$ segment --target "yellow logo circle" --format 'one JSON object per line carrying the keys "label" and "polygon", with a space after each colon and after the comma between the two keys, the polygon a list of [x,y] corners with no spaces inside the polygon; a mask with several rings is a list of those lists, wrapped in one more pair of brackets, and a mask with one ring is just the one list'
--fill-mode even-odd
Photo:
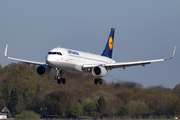
{"label": "yellow logo circle", "polygon": [[112,50],[113,46],[113,41],[112,37],[109,37],[109,49]]}

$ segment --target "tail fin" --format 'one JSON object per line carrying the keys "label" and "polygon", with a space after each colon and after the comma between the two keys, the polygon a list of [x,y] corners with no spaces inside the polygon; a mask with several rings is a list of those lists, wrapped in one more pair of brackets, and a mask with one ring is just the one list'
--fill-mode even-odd
{"label": "tail fin", "polygon": [[110,32],[108,40],[105,48],[102,54],[100,55],[105,56],[111,58],[112,58],[112,54],[114,41],[114,36],[115,28],[111,28],[111,32]]}

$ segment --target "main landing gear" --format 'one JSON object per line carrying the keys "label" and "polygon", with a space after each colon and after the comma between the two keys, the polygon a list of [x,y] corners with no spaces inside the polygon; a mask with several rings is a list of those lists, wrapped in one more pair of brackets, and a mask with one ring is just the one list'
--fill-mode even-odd
{"label": "main landing gear", "polygon": [[[55,80],[57,80],[59,85],[60,83],[61,85],[61,81],[64,85],[66,83],[66,79],[62,77],[62,69],[57,69],[56,67],[56,73]],[[60,73],[60,78],[59,76]]]}
{"label": "main landing gear", "polygon": [[100,86],[103,82],[104,81],[100,78],[97,78],[94,80],[94,85],[95,83],[97,85],[99,82]]}

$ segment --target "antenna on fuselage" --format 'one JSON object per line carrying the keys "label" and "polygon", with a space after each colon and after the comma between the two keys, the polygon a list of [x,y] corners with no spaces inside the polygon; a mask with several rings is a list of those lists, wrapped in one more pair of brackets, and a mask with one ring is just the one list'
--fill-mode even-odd
{"label": "antenna on fuselage", "polygon": [[57,47],[60,48],[60,45]]}

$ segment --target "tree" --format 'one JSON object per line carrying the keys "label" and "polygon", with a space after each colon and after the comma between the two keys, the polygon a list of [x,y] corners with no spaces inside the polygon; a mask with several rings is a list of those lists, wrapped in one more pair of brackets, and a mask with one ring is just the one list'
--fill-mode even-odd
{"label": "tree", "polygon": [[40,119],[40,115],[36,113],[33,111],[22,111],[22,112],[14,117],[17,119],[30,119],[28,120],[36,119]]}
{"label": "tree", "polygon": [[124,107],[120,107],[120,110],[118,112],[118,116],[124,116],[128,114],[128,112],[126,108]]}
{"label": "tree", "polygon": [[6,105],[5,102],[5,98],[4,100],[3,95],[0,90],[0,106],[5,106]]}
{"label": "tree", "polygon": [[16,90],[17,89],[13,90],[12,89],[9,102],[8,107],[13,114],[16,112],[16,106],[18,103],[18,98]]}
{"label": "tree", "polygon": [[97,103],[96,99],[92,99],[88,98],[84,100],[83,105],[84,114],[87,115],[88,113],[88,115],[96,117],[96,115],[95,111],[97,108],[96,103],[97,105]]}
{"label": "tree", "polygon": [[127,104],[133,97],[134,93],[134,89],[121,89],[123,90],[119,90],[116,95],[117,95],[118,98],[124,101],[124,104]]}
{"label": "tree", "polygon": [[128,111],[129,115],[133,116],[134,115],[140,115],[138,116],[145,114],[149,113],[148,112],[148,107],[144,101],[136,100],[138,101],[131,100],[126,106],[126,107]]}
{"label": "tree", "polygon": [[47,76],[42,77],[37,74],[35,65],[28,65],[20,63],[13,63],[3,68],[0,65],[0,106],[8,106],[8,108],[18,114],[26,110],[31,110],[40,113],[40,110],[46,110],[48,115],[75,116],[81,115],[98,116],[116,116],[118,115],[123,116],[129,114],[134,115],[149,114],[153,115],[172,114],[170,115],[180,114],[180,84],[176,85],[173,90],[165,88],[162,86],[157,86],[149,88],[143,88],[140,84],[129,82],[121,82],[114,84],[103,84],[99,86],[94,85],[92,80],[93,76],[91,75],[68,71],[64,71],[63,76],[67,78],[68,82],[64,85],[58,85],[57,81],[53,80],[57,72],[53,72]]}
{"label": "tree", "polygon": [[178,97],[179,96],[175,96],[177,95],[170,93],[172,92],[168,92],[168,94],[167,92],[165,96],[167,99],[167,104],[166,108],[164,112],[166,115],[175,115],[180,114],[180,101]]}
{"label": "tree", "polygon": [[112,97],[107,100],[107,115],[110,116],[117,116],[118,115],[118,111],[120,108],[120,104],[117,97],[114,95]]}
{"label": "tree", "polygon": [[180,84],[179,84],[175,86],[173,90],[173,93],[177,94],[175,95],[179,97],[180,97]]}
{"label": "tree", "polygon": [[103,115],[101,116],[107,116],[106,109],[107,105],[105,100],[103,96],[99,98],[98,102],[99,103],[95,105],[97,106],[97,111]]}
{"label": "tree", "polygon": [[44,96],[44,101],[43,99],[44,107],[45,108],[47,108],[47,113],[50,115],[56,115],[67,116],[69,115],[69,111],[74,100],[74,93],[72,91],[68,90],[64,90],[58,89],[60,90],[56,90],[51,92]]}
{"label": "tree", "polygon": [[158,115],[163,115],[165,113],[167,105],[167,98],[163,95],[161,94],[163,93],[161,93],[154,95],[150,95],[148,100],[147,101],[148,107],[149,105],[150,111],[153,113],[151,114]]}
{"label": "tree", "polygon": [[83,111],[82,107],[80,103],[76,101],[76,102],[73,103],[70,109],[70,116],[79,116],[83,114]]}

